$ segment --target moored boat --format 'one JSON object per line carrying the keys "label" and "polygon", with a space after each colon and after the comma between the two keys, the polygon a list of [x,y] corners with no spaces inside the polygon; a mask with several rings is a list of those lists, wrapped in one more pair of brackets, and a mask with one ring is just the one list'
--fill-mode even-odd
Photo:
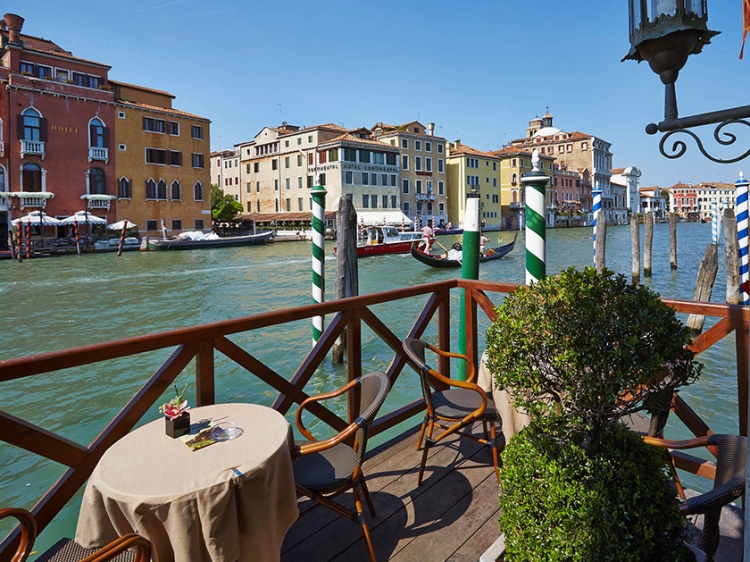
{"label": "moored boat", "polygon": [[[419,250],[414,243],[411,248],[411,255],[419,261],[429,266],[436,268],[457,268],[462,266],[462,259],[453,259],[449,252],[442,254],[427,254]],[[512,251],[516,242],[517,234],[515,234],[513,240],[509,243],[502,246],[487,249],[484,255],[479,258],[480,263],[497,260],[503,257]]]}
{"label": "moored boat", "polygon": [[370,226],[365,229],[365,236],[361,243],[357,248],[357,252],[358,258],[378,255],[391,254],[403,254],[409,252],[413,242],[419,242],[422,238],[422,232],[406,231],[399,231],[396,227],[390,226]]}
{"label": "moored boat", "polygon": [[[120,244],[120,238],[110,238],[108,239],[97,240],[94,244],[94,248],[96,252],[114,252],[118,251]],[[122,251],[128,251],[139,250],[141,247],[141,240],[135,237],[127,237],[123,240]]]}
{"label": "moored boat", "polygon": [[201,238],[191,238],[187,237],[163,239],[164,238],[153,238],[148,240],[148,250],[186,250],[244,246],[253,245],[262,245],[273,241],[273,232],[269,231],[250,235],[227,237],[210,236]]}

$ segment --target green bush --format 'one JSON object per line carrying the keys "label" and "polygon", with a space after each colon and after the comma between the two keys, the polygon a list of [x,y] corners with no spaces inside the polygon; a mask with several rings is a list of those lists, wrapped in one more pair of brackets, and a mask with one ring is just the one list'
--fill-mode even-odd
{"label": "green bush", "polygon": [[506,535],[506,561],[521,562],[568,561],[605,561],[662,562],[680,560],[684,549],[685,521],[678,511],[677,502],[661,454],[619,423],[608,424],[602,431],[600,449],[592,455],[581,446],[585,434],[566,432],[564,420],[553,417],[548,419],[538,419],[511,440],[503,455],[500,501],[500,528]]}
{"label": "green bush", "polygon": [[[598,436],[604,425],[626,415],[645,409],[652,413],[666,410],[675,389],[692,382],[699,376],[700,368],[687,346],[692,342],[689,329],[680,322],[673,310],[659,299],[658,295],[646,287],[630,283],[622,276],[607,270],[600,274],[590,267],[580,271],[571,268],[554,277],[548,277],[533,285],[520,287],[507,296],[487,334],[488,366],[499,387],[509,389],[516,404],[536,417],[561,414],[568,429],[587,431],[594,447],[598,446]],[[622,393],[630,393],[633,398],[626,402],[621,401]]]}

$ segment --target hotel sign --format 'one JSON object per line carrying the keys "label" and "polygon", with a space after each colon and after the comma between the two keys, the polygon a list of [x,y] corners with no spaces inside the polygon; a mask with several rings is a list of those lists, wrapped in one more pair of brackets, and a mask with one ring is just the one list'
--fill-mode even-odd
{"label": "hotel sign", "polygon": [[51,131],[55,132],[74,133],[78,133],[80,129],[76,126],[68,126],[54,125],[50,126]]}

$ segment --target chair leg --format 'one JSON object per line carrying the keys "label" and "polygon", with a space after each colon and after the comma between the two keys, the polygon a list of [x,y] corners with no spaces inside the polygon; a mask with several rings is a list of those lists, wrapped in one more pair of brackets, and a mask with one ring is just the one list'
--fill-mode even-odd
{"label": "chair leg", "polygon": [[423,449],[423,453],[420,466],[417,485],[420,486],[422,482],[423,475],[426,464],[427,457],[430,446],[429,444],[431,440],[429,437],[425,442]]}
{"label": "chair leg", "polygon": [[417,452],[418,451],[420,450],[422,446],[422,442],[424,437],[426,425],[428,421],[428,419],[426,415],[422,423],[416,447]]}
{"label": "chair leg", "polygon": [[372,501],[363,475],[359,478],[359,483],[369,509],[372,516],[375,517],[376,515],[374,505]]}
{"label": "chair leg", "polygon": [[492,441],[492,451],[493,463],[495,470],[496,477],[499,485],[500,485],[499,462],[499,456],[497,444],[497,434],[495,424],[493,421],[490,425],[490,430]]}
{"label": "chair leg", "polygon": [[363,530],[364,537],[368,552],[370,562],[377,562],[375,555],[369,530],[366,520],[362,503],[357,486],[354,486],[352,490],[353,492],[358,518]]}

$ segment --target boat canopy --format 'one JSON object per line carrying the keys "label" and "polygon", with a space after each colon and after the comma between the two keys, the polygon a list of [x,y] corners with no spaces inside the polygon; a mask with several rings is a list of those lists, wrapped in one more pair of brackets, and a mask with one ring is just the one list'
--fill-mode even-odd
{"label": "boat canopy", "polygon": [[367,225],[381,225],[385,224],[395,226],[399,226],[403,223],[405,225],[412,225],[413,221],[407,216],[399,210],[371,210],[367,211],[359,210],[357,213],[357,223]]}

